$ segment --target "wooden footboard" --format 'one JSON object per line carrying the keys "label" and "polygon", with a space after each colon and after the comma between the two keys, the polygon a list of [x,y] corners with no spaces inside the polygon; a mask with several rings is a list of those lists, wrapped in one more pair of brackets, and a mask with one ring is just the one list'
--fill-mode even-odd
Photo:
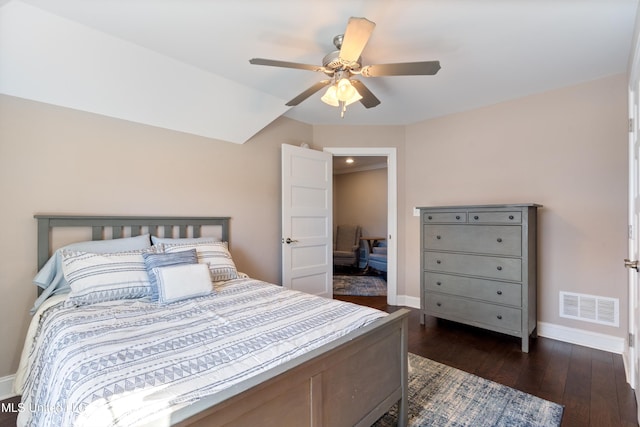
{"label": "wooden footboard", "polygon": [[171,420],[158,420],[149,424],[188,426],[297,426],[370,426],[396,403],[400,404],[398,426],[407,426],[407,344],[408,310],[403,309],[333,342],[224,391],[203,399],[172,414]]}

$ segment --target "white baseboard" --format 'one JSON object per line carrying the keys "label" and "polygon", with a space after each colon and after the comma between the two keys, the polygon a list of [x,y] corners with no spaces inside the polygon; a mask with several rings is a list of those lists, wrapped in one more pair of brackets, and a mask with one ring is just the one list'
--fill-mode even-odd
{"label": "white baseboard", "polygon": [[0,377],[0,401],[15,396],[15,393],[13,393],[13,384],[15,375],[9,375],[11,376]]}
{"label": "white baseboard", "polygon": [[634,385],[631,377],[631,373],[630,368],[628,364],[628,362],[630,358],[629,349],[625,347],[625,350],[622,356],[625,373],[625,377],[627,381],[627,382],[632,388],[637,389],[637,384]]}
{"label": "white baseboard", "polygon": [[396,301],[398,306],[402,306],[419,309],[420,307],[420,298],[418,297],[414,297],[403,295],[398,295]]}
{"label": "white baseboard", "polygon": [[[543,322],[538,322],[537,327],[537,332],[539,336],[596,349],[624,355],[626,343],[624,338],[617,337],[554,324]],[[397,295],[397,305],[420,309],[420,298],[403,295]]]}
{"label": "white baseboard", "polygon": [[554,339],[565,342],[618,354],[624,354],[626,342],[624,338],[607,335],[548,323],[544,322],[538,322],[538,328],[537,332],[539,336]]}

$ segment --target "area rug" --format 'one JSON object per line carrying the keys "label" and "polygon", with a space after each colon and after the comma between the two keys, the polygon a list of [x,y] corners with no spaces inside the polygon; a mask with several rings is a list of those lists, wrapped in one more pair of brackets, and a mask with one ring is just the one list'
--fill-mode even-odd
{"label": "area rug", "polygon": [[[409,426],[474,426],[557,427],[561,423],[563,407],[557,404],[439,363],[413,354],[409,354]],[[388,427],[395,426],[397,421],[397,407],[393,406],[392,410],[375,423],[374,427]]]}
{"label": "area rug", "polygon": [[355,275],[333,275],[333,294],[336,295],[359,296],[383,296],[387,295],[387,286],[386,282],[383,278],[375,276]]}

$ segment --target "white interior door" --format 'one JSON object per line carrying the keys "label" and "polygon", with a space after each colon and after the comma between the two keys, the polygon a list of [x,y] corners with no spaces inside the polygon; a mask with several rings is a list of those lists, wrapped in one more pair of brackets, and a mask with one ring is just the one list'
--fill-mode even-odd
{"label": "white interior door", "polygon": [[640,325],[638,279],[638,261],[640,257],[640,229],[639,225],[640,213],[640,141],[638,129],[639,102],[638,97],[639,84],[637,79],[630,79],[629,103],[629,229],[628,258],[624,261],[628,269],[629,323],[630,340],[629,338],[628,364],[630,383],[635,390],[638,410],[637,418],[640,422],[640,403],[638,389],[640,382],[640,355],[638,350]]}
{"label": "white interior door", "polygon": [[333,242],[332,207],[332,155],[329,153],[283,144],[282,149],[282,247],[283,287],[326,297],[332,298],[333,278]]}

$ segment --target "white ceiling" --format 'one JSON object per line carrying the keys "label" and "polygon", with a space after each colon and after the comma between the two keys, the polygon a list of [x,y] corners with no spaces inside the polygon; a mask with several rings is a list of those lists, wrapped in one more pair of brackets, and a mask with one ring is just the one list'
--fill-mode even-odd
{"label": "white ceiling", "polygon": [[362,79],[382,104],[368,110],[358,103],[349,107],[343,120],[337,109],[320,102],[321,91],[297,106],[284,111],[285,116],[311,124],[403,125],[620,73],[626,72],[630,52],[638,0],[395,0],[214,0],[23,0],[23,2],[206,71],[252,89],[258,95],[248,102],[261,105],[260,93],[280,99],[285,103],[325,75],[310,71],[251,65],[247,60],[257,57],[320,65],[323,56],[333,50],[332,38],[342,33],[350,16],[365,17],[378,24],[362,56],[364,64],[440,60],[442,68],[436,76],[403,76]]}

